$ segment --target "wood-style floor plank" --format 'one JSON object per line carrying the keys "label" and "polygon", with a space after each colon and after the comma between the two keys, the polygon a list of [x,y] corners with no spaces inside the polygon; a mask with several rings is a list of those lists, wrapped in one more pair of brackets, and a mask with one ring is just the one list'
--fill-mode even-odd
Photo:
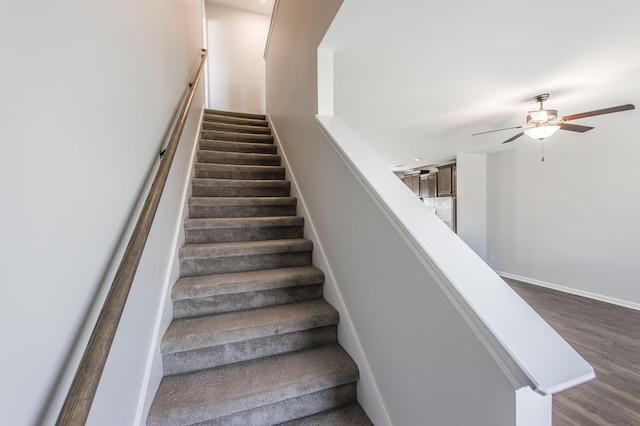
{"label": "wood-style floor plank", "polygon": [[593,366],[596,372],[596,379],[555,395],[553,399],[553,426],[601,426],[605,425],[626,426],[640,426],[640,311],[630,309],[509,279],[504,280]]}

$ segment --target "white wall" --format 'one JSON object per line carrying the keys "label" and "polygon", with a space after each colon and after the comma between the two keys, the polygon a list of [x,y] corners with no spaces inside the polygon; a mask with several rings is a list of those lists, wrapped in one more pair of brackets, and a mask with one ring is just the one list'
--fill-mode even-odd
{"label": "white wall", "polygon": [[541,163],[539,143],[525,138],[510,150],[488,155],[488,253],[496,258],[489,263],[495,269],[516,278],[640,309],[639,263],[640,247],[640,199],[636,185],[640,178],[637,160],[640,156],[640,145],[630,131],[613,138],[607,137],[606,127],[614,128],[621,115],[637,113],[634,111],[593,120],[600,138],[582,139],[580,134],[561,132],[545,142],[545,161]]}
{"label": "white wall", "polygon": [[206,3],[208,42],[211,54],[208,61],[209,100],[209,108],[242,112],[265,113],[265,77],[264,50],[270,23],[270,16],[254,13],[232,8]]}
{"label": "white wall", "polygon": [[469,245],[480,258],[487,262],[487,187],[486,154],[466,153],[459,153],[457,159],[457,235]]}
{"label": "white wall", "polygon": [[[5,424],[28,425],[45,418],[45,407],[50,396],[59,405],[59,398],[53,394],[57,382],[68,385],[70,371],[62,372],[68,357],[77,363],[76,338],[82,347],[86,341],[85,317],[95,318],[92,302],[105,296],[105,285],[110,283],[123,248],[121,240],[138,208],[136,199],[159,162],[156,157],[200,54],[201,40],[200,2],[133,0],[86,2],[37,0],[3,6],[0,15],[3,63],[0,69],[0,114],[3,132],[0,162],[0,262],[4,293],[0,300],[0,339],[3,343],[0,367],[0,417]],[[132,294],[140,312],[128,305],[123,320],[140,326],[116,338],[121,351],[126,346],[130,365],[120,373],[116,392],[106,396],[118,404],[130,397],[125,406],[111,407],[109,424],[131,424],[138,405],[141,373],[145,371],[155,318],[153,304],[159,304],[163,273],[172,248],[169,244],[175,233],[171,226],[173,212],[160,213],[167,226],[150,239],[155,249],[142,261],[141,272],[145,282],[136,282]],[[174,198],[181,189],[170,184],[170,193]],[[184,139],[196,139],[191,125]],[[105,417],[96,423],[109,423]],[[140,296],[149,289],[148,298]]]}
{"label": "white wall", "polygon": [[[267,58],[267,107],[306,211],[307,226],[304,234],[315,241],[314,263],[329,265],[325,296],[341,313],[340,341],[358,363],[362,374],[359,386],[359,400],[375,424],[423,424],[426,416],[432,424],[515,424],[515,391],[503,374],[406,242],[317,125],[313,117],[317,110],[316,48],[340,1],[306,2],[295,0],[280,0]],[[426,208],[386,169],[399,191],[406,191],[406,200],[414,208]],[[451,232],[434,216],[431,224],[444,232]],[[325,261],[317,259],[326,255]]]}
{"label": "white wall", "polygon": [[189,179],[201,123],[204,88],[201,82],[176,154],[136,277],[92,407],[88,424],[93,425],[133,424],[138,421],[145,425],[148,409],[163,375],[160,353],[160,342],[169,324],[172,313],[170,301],[170,289],[179,276],[179,267],[173,267],[177,259],[177,248],[184,243],[182,228],[185,209],[184,201],[189,190]]}

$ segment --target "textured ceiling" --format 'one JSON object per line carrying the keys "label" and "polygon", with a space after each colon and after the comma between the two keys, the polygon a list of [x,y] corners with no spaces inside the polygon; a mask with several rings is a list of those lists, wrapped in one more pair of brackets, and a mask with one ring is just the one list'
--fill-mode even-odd
{"label": "textured ceiling", "polygon": [[[538,109],[532,97],[543,92],[552,94],[544,107],[558,110],[560,116],[629,103],[640,104],[640,2],[636,0],[619,0],[612,2],[585,2],[581,0],[538,0],[534,2],[495,0],[478,2],[436,2],[412,0],[346,0],[322,46],[335,51],[335,112],[395,171],[448,161],[461,152],[491,152],[503,149],[515,149],[527,136],[505,146],[501,143],[519,131],[512,130],[471,137],[473,133],[523,124],[528,111]],[[562,131],[548,139],[549,143],[575,138],[586,141],[596,138],[604,150],[609,137],[629,137],[639,119],[640,110],[577,120],[571,123],[594,126],[595,130],[582,134]]]}

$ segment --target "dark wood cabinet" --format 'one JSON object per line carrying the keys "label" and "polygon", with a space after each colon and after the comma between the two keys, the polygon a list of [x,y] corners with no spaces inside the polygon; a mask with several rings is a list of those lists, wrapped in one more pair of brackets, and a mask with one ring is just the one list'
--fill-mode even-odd
{"label": "dark wood cabinet", "polygon": [[450,165],[441,166],[437,167],[438,171],[438,185],[437,189],[439,197],[456,196],[457,173],[457,169],[455,164],[448,164]]}
{"label": "dark wood cabinet", "polygon": [[424,199],[429,198],[433,198],[437,196],[437,173],[430,173],[428,174],[424,174],[420,175],[420,197]]}
{"label": "dark wood cabinet", "polygon": [[420,175],[416,173],[417,174],[405,175],[403,180],[408,187],[418,196],[420,196]]}
{"label": "dark wood cabinet", "polygon": [[456,196],[457,171],[456,164],[449,164],[442,166],[437,166],[437,172],[429,172],[425,171],[406,174],[402,177],[403,182],[421,199]]}
{"label": "dark wood cabinet", "polygon": [[428,170],[413,171],[402,176],[403,181],[419,198],[423,200],[424,204],[455,232],[457,227],[456,222],[457,167],[455,163],[440,166],[436,166],[437,172],[433,172],[433,169]]}
{"label": "dark wood cabinet", "polygon": [[438,197],[452,196],[452,169],[448,165],[444,167],[438,167]]}
{"label": "dark wood cabinet", "polygon": [[452,167],[452,195],[457,195],[457,168],[456,164],[453,164]]}

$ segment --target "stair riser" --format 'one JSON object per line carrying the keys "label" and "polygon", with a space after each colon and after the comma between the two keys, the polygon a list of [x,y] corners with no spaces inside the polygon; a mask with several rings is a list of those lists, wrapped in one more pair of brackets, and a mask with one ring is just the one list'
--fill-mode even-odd
{"label": "stair riser", "polygon": [[356,402],[357,398],[356,382],[351,383],[290,399],[248,410],[239,413],[193,425],[194,426],[265,426],[283,423],[292,420],[309,416],[344,405]]}
{"label": "stair riser", "polygon": [[164,374],[169,375],[186,373],[260,358],[314,347],[335,342],[337,341],[337,326],[333,325],[314,329],[281,334],[211,347],[163,355]]}
{"label": "stair riser", "polygon": [[310,300],[318,299],[322,297],[322,284],[315,284],[311,285],[307,285],[272,289],[260,291],[249,291],[240,293],[228,294],[214,296],[173,301],[173,312],[174,319],[193,317],[229,312],[247,309],[252,309],[299,302]]}
{"label": "stair riser", "polygon": [[204,114],[203,119],[204,122],[212,122],[234,124],[249,126],[267,127],[269,125],[266,120],[254,119],[248,119],[236,117],[232,117],[210,114]]}
{"label": "stair riser", "polygon": [[277,148],[274,144],[256,143],[246,143],[223,141],[201,140],[199,144],[199,150],[209,150],[223,152],[255,153],[270,154],[277,154]]}
{"label": "stair riser", "polygon": [[239,170],[199,168],[196,167],[195,172],[195,178],[202,178],[224,179],[247,180],[285,180],[285,173],[284,169],[263,170],[259,169],[251,170],[252,169],[243,170]]}
{"label": "stair riser", "polygon": [[249,205],[231,206],[227,205],[221,206],[189,206],[189,216],[192,218],[222,218],[259,217],[282,216],[296,216],[296,204],[286,205]]}
{"label": "stair riser", "polygon": [[267,154],[252,154],[230,153],[222,153],[215,151],[198,151],[197,156],[197,161],[201,163],[226,164],[233,165],[246,165],[269,166],[281,166],[281,157],[277,155]]}
{"label": "stair riser", "polygon": [[249,227],[237,228],[194,229],[189,229],[185,231],[185,235],[186,243],[217,243],[228,242],[251,241],[259,241],[281,239],[303,238],[303,226],[285,226],[263,227]]}
{"label": "stair riser", "polygon": [[259,120],[265,120],[266,116],[263,114],[246,113],[238,112],[225,111],[213,109],[205,109],[205,115],[215,115],[227,117],[238,118],[254,119]]}
{"label": "stair riser", "polygon": [[270,135],[272,130],[268,127],[256,126],[246,126],[235,124],[219,123],[203,121],[202,125],[202,129],[206,130],[223,131],[238,133],[259,134],[263,134]]}
{"label": "stair riser", "polygon": [[311,251],[259,254],[243,256],[215,257],[200,259],[192,259],[188,258],[180,260],[180,269],[182,277],[223,273],[249,271],[280,268],[296,266],[304,266],[311,265]]}
{"label": "stair riser", "polygon": [[197,186],[193,185],[193,196],[200,197],[287,197],[290,193],[290,188],[284,187],[252,187],[226,186],[222,187],[212,186]]}
{"label": "stair riser", "polygon": [[367,426],[373,426],[373,424],[359,404],[354,403],[341,406],[337,408],[314,415],[280,424],[279,426],[309,426],[330,425]]}
{"label": "stair riser", "polygon": [[179,279],[172,288],[171,297],[174,302],[189,299],[197,299],[225,295],[230,295],[253,292],[261,292],[274,289],[290,289],[313,285],[322,285],[325,279],[324,273],[313,266],[308,267],[288,268],[277,270],[262,271],[234,274],[225,274],[211,275],[189,279]]}
{"label": "stair riser", "polygon": [[201,130],[200,135],[201,139],[216,140],[232,141],[239,142],[243,142],[264,143],[273,144],[274,140],[273,135],[262,135],[241,133],[217,131],[213,130]]}

